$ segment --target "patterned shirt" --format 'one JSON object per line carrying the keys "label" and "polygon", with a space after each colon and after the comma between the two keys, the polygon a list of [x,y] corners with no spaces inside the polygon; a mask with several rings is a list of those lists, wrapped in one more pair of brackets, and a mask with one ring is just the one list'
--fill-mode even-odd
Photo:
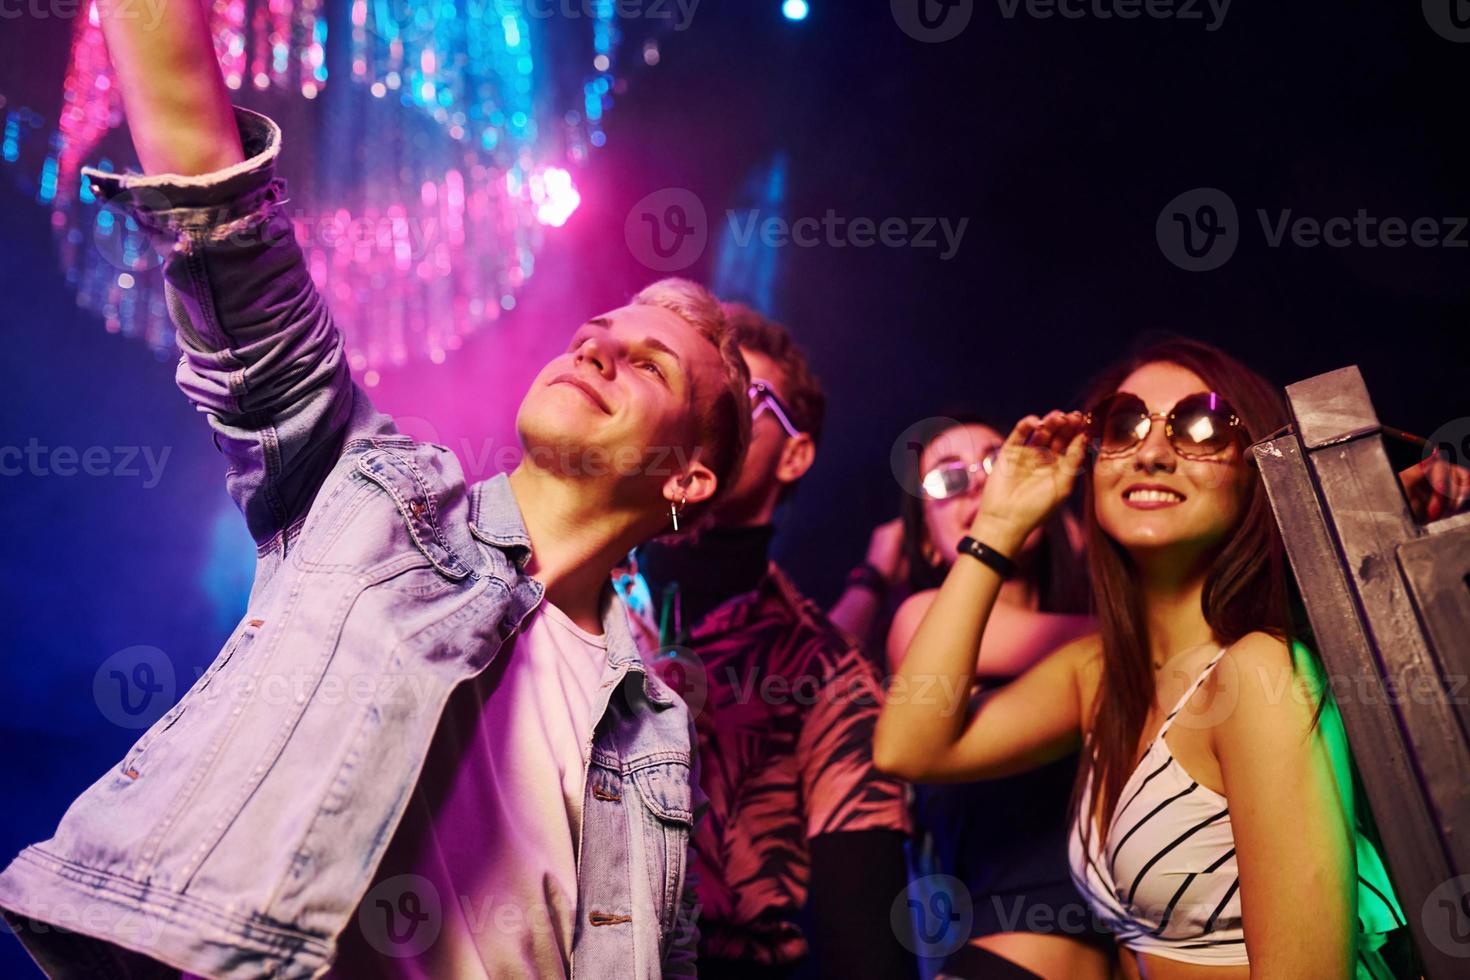
{"label": "patterned shirt", "polygon": [[[870,747],[882,697],[880,680],[870,661],[814,604],[801,595],[773,562],[757,588],[720,604],[691,631],[689,645],[703,677],[692,681],[687,663],[675,668],[686,674],[669,682],[686,693],[696,717],[703,787],[710,808],[695,830],[693,844],[700,905],[701,956],[764,963],[791,963],[809,951],[796,919],[806,901],[810,869],[809,840],[824,833],[908,829],[904,784],[875,770]],[[661,656],[659,666],[679,662]]]}

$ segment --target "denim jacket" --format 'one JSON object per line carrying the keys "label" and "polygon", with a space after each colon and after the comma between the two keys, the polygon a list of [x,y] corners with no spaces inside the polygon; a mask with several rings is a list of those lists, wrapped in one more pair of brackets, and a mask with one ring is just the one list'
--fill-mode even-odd
{"label": "denim jacket", "polygon": [[[141,226],[173,243],[164,276],[182,353],[176,380],[207,419],[230,464],[226,482],[257,544],[257,567],[247,613],[210,667],[116,764],[70,805],[52,838],[24,849],[0,876],[0,907],[30,953],[54,977],[161,976],[153,960],[211,977],[313,977],[327,971],[410,798],[451,689],[484,668],[543,598],[543,587],[524,573],[531,545],[505,475],[469,486],[452,451],[404,437],[350,380],[341,337],[313,284],[283,208],[285,183],[273,173],[281,131],[265,116],[235,110],[248,160],[202,177],[115,175],[86,171],[100,195],[117,195]],[[694,976],[693,889],[684,872],[697,792],[688,707],[640,660],[619,603],[607,602],[604,626],[609,646],[586,776],[572,975],[588,978]]]}

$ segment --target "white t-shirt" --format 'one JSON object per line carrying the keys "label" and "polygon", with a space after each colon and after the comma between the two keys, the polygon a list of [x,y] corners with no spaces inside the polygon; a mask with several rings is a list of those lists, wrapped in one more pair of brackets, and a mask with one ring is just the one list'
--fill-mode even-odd
{"label": "white t-shirt", "polygon": [[577,861],[587,756],[600,682],[607,660],[605,637],[588,634],[545,600],[483,672],[454,690],[408,809],[356,917],[343,934],[332,975],[343,977],[441,978],[565,977],[569,972],[577,904]]}

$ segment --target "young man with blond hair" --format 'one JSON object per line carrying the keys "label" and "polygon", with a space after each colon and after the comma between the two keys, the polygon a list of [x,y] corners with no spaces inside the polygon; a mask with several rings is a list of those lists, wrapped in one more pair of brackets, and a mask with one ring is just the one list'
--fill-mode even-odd
{"label": "young man with blond hair", "polygon": [[516,416],[526,458],[512,473],[470,485],[450,451],[404,437],[350,379],[342,339],[301,258],[274,169],[282,134],[268,118],[229,106],[201,4],[187,0],[152,28],[102,2],[98,7],[145,177],[87,172],[95,187],[172,245],[164,273],[182,354],[177,382],[205,416],[230,465],[226,481],[257,545],[258,564],[248,611],[212,665],[170,711],[68,808],[53,838],[26,848],[0,876],[0,910],[33,957],[53,977],[135,976],[566,977],[693,975],[695,907],[685,856],[698,805],[690,712],[665,683],[644,668],[609,584],[609,570],[638,542],[694,519],[734,483],[748,438],[747,374],[718,303],[698,285],[673,279],[654,284],[624,306],[588,320],[533,382]]}

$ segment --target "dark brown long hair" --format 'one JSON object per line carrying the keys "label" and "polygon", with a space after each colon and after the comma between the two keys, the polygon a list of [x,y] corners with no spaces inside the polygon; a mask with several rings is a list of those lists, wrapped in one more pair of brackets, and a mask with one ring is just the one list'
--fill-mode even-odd
{"label": "dark brown long hair", "polygon": [[[1135,764],[1140,739],[1156,693],[1137,573],[1129,554],[1099,527],[1090,473],[1084,473],[1085,527],[1093,603],[1101,636],[1103,667],[1091,728],[1082,757],[1072,808],[1080,806],[1080,790],[1092,774],[1095,800],[1101,802],[1101,824],[1106,827]],[[1249,467],[1245,506],[1238,525],[1213,549],[1202,598],[1204,618],[1219,641],[1229,645],[1252,631],[1266,631],[1288,642],[1302,633],[1292,614],[1292,587],[1283,544],[1259,476],[1244,445],[1243,465]],[[1166,362],[1191,370],[1232,406],[1243,421],[1248,445],[1280,428],[1288,419],[1283,397],[1273,384],[1225,352],[1199,341],[1177,338],[1155,342],[1105,371],[1094,381],[1083,403],[1089,407],[1116,390],[1129,375],[1146,364]]]}
{"label": "dark brown long hair", "polygon": [[[906,489],[900,501],[900,513],[903,529],[903,550],[908,571],[907,594],[937,588],[942,584],[949,568],[939,558],[928,539],[924,497],[907,490],[920,487],[919,459],[933,442],[950,429],[968,425],[984,426],[1004,437],[1011,429],[998,427],[979,413],[966,409],[959,409],[931,419],[932,423],[917,434],[923,447],[905,457],[908,471],[901,482]],[[1063,509],[1059,508],[1045,524],[1039,546],[1021,565],[1020,574],[1035,591],[1040,612],[1083,614],[1088,613],[1088,589],[1085,568],[1074,551],[1065,526]]]}

